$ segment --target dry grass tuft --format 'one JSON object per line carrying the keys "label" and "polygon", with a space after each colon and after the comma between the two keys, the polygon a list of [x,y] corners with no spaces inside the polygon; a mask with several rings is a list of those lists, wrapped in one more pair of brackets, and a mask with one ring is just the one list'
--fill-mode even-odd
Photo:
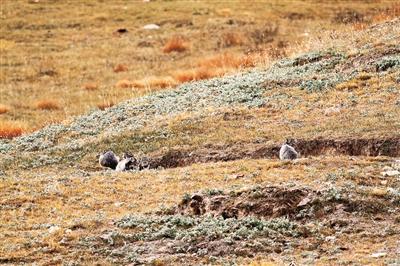
{"label": "dry grass tuft", "polygon": [[123,64],[118,64],[114,67],[113,71],[116,73],[123,72],[125,72],[129,70],[127,65]]}
{"label": "dry grass tuft", "polygon": [[208,79],[221,76],[236,69],[241,68],[254,67],[258,59],[258,56],[252,55],[236,55],[229,53],[224,53],[216,55],[210,57],[199,61],[196,68],[188,70],[178,71],[174,72],[173,76],[176,81],[180,83],[192,81]]}
{"label": "dry grass tuft", "polygon": [[226,47],[239,46],[245,43],[244,38],[241,34],[240,34],[236,32],[229,32],[223,34],[219,42],[219,46],[222,47]]}
{"label": "dry grass tuft", "polygon": [[178,52],[182,52],[186,51],[189,47],[189,44],[180,36],[174,36],[166,42],[163,48],[163,52],[165,53]]}
{"label": "dry grass tuft", "polygon": [[118,88],[132,88],[133,86],[131,81],[125,79],[123,80],[119,80],[116,84],[115,86]]}
{"label": "dry grass tuft", "polygon": [[179,82],[182,83],[191,81],[196,80],[196,73],[195,69],[190,69],[192,70],[176,71],[173,74],[174,79]]}
{"label": "dry grass tuft", "polygon": [[3,105],[0,104],[0,114],[3,114],[8,112],[9,110],[9,108],[7,106]]}
{"label": "dry grass tuft", "polygon": [[113,106],[114,105],[116,104],[112,102],[104,102],[102,103],[97,104],[98,109],[103,110],[104,110]]}
{"label": "dry grass tuft", "polygon": [[377,23],[390,20],[396,18],[400,17],[400,4],[396,3],[397,4],[393,4],[390,8],[388,8],[382,12],[373,16],[371,20],[373,23]]}
{"label": "dry grass tuft", "polygon": [[176,81],[171,77],[167,76],[169,77],[152,77],[147,80],[147,83],[150,88],[163,88],[172,87],[176,85]]}
{"label": "dry grass tuft", "polygon": [[145,82],[142,80],[136,80],[132,81],[125,79],[123,80],[118,81],[116,85],[114,85],[118,88],[139,88],[137,89],[145,88],[146,86]]}
{"label": "dry grass tuft", "polygon": [[256,63],[256,57],[251,55],[246,55],[242,56],[236,55],[229,53],[224,53],[222,54],[216,55],[199,61],[198,64],[199,67],[210,68],[231,68],[236,69],[242,67],[254,67]]}
{"label": "dry grass tuft", "polygon": [[97,90],[99,87],[97,83],[93,82],[88,82],[90,83],[85,83],[83,86],[84,89],[90,91]]}
{"label": "dry grass tuft", "polygon": [[233,13],[231,9],[229,8],[224,8],[216,10],[216,14],[220,16],[227,17],[229,17],[233,15]]}
{"label": "dry grass tuft", "polygon": [[194,69],[181,71],[176,71],[173,75],[175,80],[181,83],[192,81],[207,79],[215,77],[221,76],[227,72],[223,69],[213,68],[199,67]]}
{"label": "dry grass tuft", "polygon": [[25,129],[20,123],[3,121],[0,121],[0,139],[3,138],[9,139],[20,136],[21,135],[24,133]]}
{"label": "dry grass tuft", "polygon": [[60,109],[60,107],[58,103],[56,101],[52,100],[41,100],[36,103],[36,107],[37,109],[46,110],[56,110]]}

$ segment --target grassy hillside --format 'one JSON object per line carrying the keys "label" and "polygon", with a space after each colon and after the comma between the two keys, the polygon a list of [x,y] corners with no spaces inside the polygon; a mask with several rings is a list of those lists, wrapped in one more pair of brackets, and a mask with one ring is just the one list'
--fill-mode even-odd
{"label": "grassy hillside", "polygon": [[[0,137],[12,137],[93,109],[102,109],[124,100],[145,94],[150,91],[173,86],[192,79],[204,79],[256,65],[267,65],[271,61],[303,48],[302,44],[317,33],[331,29],[341,30],[350,25],[351,30],[359,30],[370,24],[399,14],[399,7],[392,1],[324,1],[317,4],[313,1],[250,1],[209,2],[195,1],[190,3],[183,1],[114,1],[110,2],[86,0],[78,1],[1,1],[0,49],[1,53],[0,85]],[[154,23],[161,27],[157,30],[144,30],[144,25]],[[126,29],[125,33],[117,32]]]}
{"label": "grassy hillside", "polygon": [[[129,100],[102,111],[93,111],[60,124],[51,125],[32,134],[0,142],[1,188],[1,243],[0,258],[3,263],[88,264],[169,264],[230,263],[247,264],[287,264],[293,261],[300,264],[399,264],[398,252],[400,181],[399,177],[400,135],[400,80],[399,35],[400,23],[398,19],[373,26],[355,33],[346,33],[315,43],[315,50],[280,60],[265,68],[256,68],[220,78],[183,84],[172,90],[165,90]],[[118,173],[98,167],[96,155],[104,149],[111,149],[118,153],[129,151],[138,156],[148,155],[152,163],[151,169],[139,172]],[[278,146],[287,137],[294,138],[302,159],[292,162],[277,161]]]}
{"label": "grassy hillside", "polygon": [[[2,39],[1,98],[6,103],[0,110],[0,133],[7,137],[0,140],[0,264],[131,265],[197,265],[201,264],[280,265],[399,265],[400,200],[400,20],[390,18],[397,12],[392,2],[374,1],[351,3],[344,1],[325,1],[318,6],[312,1],[273,1],[269,4],[234,2],[226,3],[140,2],[115,1],[111,4],[100,1],[81,1],[79,5],[64,1],[2,1]],[[151,168],[141,171],[118,172],[98,166],[97,154],[110,149],[117,153],[130,152],[139,157],[148,156]],[[291,138],[301,157],[294,161],[278,161],[279,147],[286,138]],[[271,16],[280,28],[270,41],[257,42],[257,33]],[[225,47],[217,41],[227,31],[243,34],[243,42]],[[183,35],[167,47],[183,42],[186,51],[167,53],[165,43],[176,31]],[[142,87],[142,77],[169,79],[173,86],[147,83]],[[24,129],[41,127],[49,121],[68,118],[19,137]],[[161,29],[150,33],[140,28],[146,23],[161,24]],[[298,43],[279,48],[280,54],[271,54],[271,47],[278,47],[280,41]],[[202,79],[180,84],[175,71],[189,78]],[[196,61],[207,55],[218,55],[200,66]],[[115,105],[99,109],[93,106],[112,101]],[[198,76],[206,65],[214,72]],[[129,33],[112,33],[119,28],[127,28]],[[52,62],[40,67],[42,60],[51,58]],[[138,43],[145,40],[152,45],[143,47]],[[327,31],[316,35],[323,24]]]}

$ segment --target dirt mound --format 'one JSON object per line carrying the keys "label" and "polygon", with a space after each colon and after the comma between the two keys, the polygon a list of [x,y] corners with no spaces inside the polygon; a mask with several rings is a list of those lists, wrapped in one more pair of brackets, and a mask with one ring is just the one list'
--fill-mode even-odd
{"label": "dirt mound", "polygon": [[301,206],[305,205],[315,193],[307,189],[290,189],[274,187],[267,187],[259,189],[254,189],[232,195],[221,194],[217,193],[217,195],[195,194],[190,197],[185,198],[179,205],[177,211],[182,214],[191,215],[203,215],[207,213],[211,213],[215,216],[221,216],[224,218],[238,218],[247,216],[268,217],[276,217],[295,214]]}
{"label": "dirt mound", "polygon": [[251,216],[262,218],[271,218],[284,217],[292,219],[301,220],[307,218],[320,218],[331,215],[337,212],[351,213],[356,212],[375,214],[381,212],[385,212],[390,205],[385,200],[374,198],[364,198],[357,194],[350,191],[340,191],[334,188],[321,191],[315,191],[305,187],[297,188],[292,188],[269,186],[264,187],[258,187],[238,192],[233,192],[226,194],[224,192],[211,190],[203,193],[197,193],[190,196],[186,196],[174,210],[174,214],[202,216],[201,215],[210,214],[215,217],[221,216],[225,219],[230,218],[240,218]]}
{"label": "dirt mound", "polygon": [[[268,145],[256,143],[238,143],[233,145],[209,145],[194,151],[186,150],[171,150],[153,154],[150,155],[150,168],[156,168],[160,167],[167,168],[181,167],[197,163],[228,161],[244,159],[278,158],[280,145]],[[370,156],[383,156],[396,157],[400,156],[400,137],[376,139],[378,138],[365,139],[362,138],[337,140],[335,139],[315,139],[309,140],[299,139],[295,140],[295,149],[300,152],[301,157],[328,155]]]}
{"label": "dirt mound", "polygon": [[[242,257],[252,257],[260,253],[279,254],[296,247],[308,251],[313,250],[325,254],[330,254],[331,248],[325,245],[328,238],[336,248],[345,248],[349,235],[356,236],[361,232],[372,234],[378,231],[380,237],[398,232],[395,215],[398,211],[400,202],[396,192],[391,196],[373,195],[356,188],[332,187],[322,191],[317,191],[303,186],[291,188],[265,185],[237,191],[224,192],[217,190],[210,190],[185,196],[179,204],[172,208],[142,215],[132,214],[115,221],[114,225],[102,234],[82,239],[81,243],[90,246],[96,256],[106,256],[124,264],[130,263],[140,265],[152,262],[156,258],[167,258],[171,259],[192,257],[201,258],[212,256],[222,257],[234,255]],[[390,225],[391,230],[384,230]]]}

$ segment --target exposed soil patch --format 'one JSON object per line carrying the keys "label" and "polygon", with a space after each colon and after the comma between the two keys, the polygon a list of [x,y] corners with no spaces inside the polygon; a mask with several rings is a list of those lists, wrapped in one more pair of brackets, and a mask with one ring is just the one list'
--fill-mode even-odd
{"label": "exposed soil patch", "polygon": [[[351,234],[356,235],[361,232],[380,231],[379,235],[394,234],[400,229],[395,223],[388,232],[384,231],[385,226],[393,222],[394,216],[399,207],[399,202],[390,197],[379,197],[357,190],[334,187],[321,191],[316,191],[303,186],[294,188],[274,186],[259,186],[237,192],[233,191],[227,192],[212,190],[196,193],[190,196],[185,196],[181,202],[172,209],[159,211],[145,215],[129,215],[116,221],[112,229],[99,236],[82,239],[82,243],[91,246],[96,255],[109,257],[118,262],[138,264],[148,263],[159,257],[171,259],[192,257],[199,258],[210,256],[224,257],[234,255],[242,257],[252,257],[259,253],[268,253],[279,254],[294,247],[308,251],[317,250],[322,254],[330,254],[330,248],[324,249],[322,245],[327,234],[336,241],[343,235],[345,240]],[[338,242],[331,242],[339,248],[347,249]]]}
{"label": "exposed soil patch", "polygon": [[345,213],[361,212],[370,214],[374,214],[387,211],[391,204],[382,199],[372,198],[362,198],[358,195],[348,192],[339,191],[335,189],[330,189],[323,191],[316,191],[306,188],[264,187],[257,187],[250,190],[226,194],[219,191],[213,191],[195,194],[189,197],[185,197],[179,205],[173,210],[174,214],[191,215],[203,215],[210,214],[215,217],[221,216],[225,219],[230,218],[241,218],[249,216],[254,216],[260,218],[271,218],[284,217],[292,219],[301,220],[307,218],[321,218],[325,216],[332,215],[336,212]]}
{"label": "exposed soil patch", "polygon": [[[244,143],[232,145],[210,145],[194,151],[182,150],[171,150],[166,152],[150,154],[150,168],[155,168],[159,167],[170,168],[186,166],[196,163],[200,163],[224,161],[229,161],[243,159],[278,158],[280,145],[269,145],[254,143]],[[376,139],[351,139],[339,140],[331,139],[295,140],[295,149],[300,152],[301,157],[328,155],[370,156],[379,156],[400,157],[400,137],[392,137],[394,138]]]}

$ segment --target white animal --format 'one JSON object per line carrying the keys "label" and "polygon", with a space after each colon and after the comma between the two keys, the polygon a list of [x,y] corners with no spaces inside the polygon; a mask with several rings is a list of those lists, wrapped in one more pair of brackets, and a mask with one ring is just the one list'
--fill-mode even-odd
{"label": "white animal", "polygon": [[134,168],[137,167],[137,160],[130,154],[125,153],[123,156],[123,159],[120,161],[119,161],[118,165],[117,165],[115,170],[118,171],[124,171],[136,169]]}
{"label": "white animal", "polygon": [[279,156],[280,160],[292,160],[297,159],[299,155],[297,151],[293,147],[288,144],[289,142],[289,140],[286,140],[284,144],[281,147],[279,152]]}
{"label": "white animal", "polygon": [[99,163],[102,167],[106,167],[114,169],[116,169],[117,165],[118,165],[119,159],[114,153],[113,151],[107,151],[99,155]]}

